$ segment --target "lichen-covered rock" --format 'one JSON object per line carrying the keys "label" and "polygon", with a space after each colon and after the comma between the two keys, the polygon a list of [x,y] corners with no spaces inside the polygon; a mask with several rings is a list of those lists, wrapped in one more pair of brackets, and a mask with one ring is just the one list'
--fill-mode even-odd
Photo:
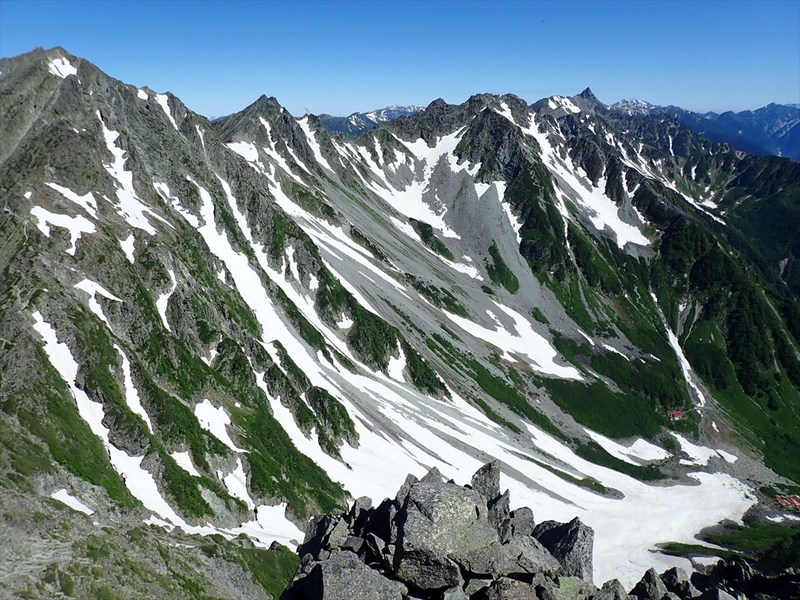
{"label": "lichen-covered rock", "polygon": [[535,588],[529,584],[524,582],[504,577],[501,577],[492,583],[492,585],[482,590],[477,597],[481,600],[538,600]]}
{"label": "lichen-covered rock", "polygon": [[425,549],[404,551],[395,562],[396,563],[394,574],[398,579],[408,584],[411,588],[425,591],[438,590],[462,584],[463,582],[459,566],[449,558],[446,553],[439,550]]}
{"label": "lichen-covered rock", "polygon": [[[397,531],[396,571],[399,578],[420,589],[431,589],[431,584],[427,564],[449,564],[443,558],[457,562],[466,555],[487,547],[497,540],[497,532],[488,524],[487,511],[483,499],[477,492],[457,486],[423,479],[410,488],[405,504],[398,513],[395,520]],[[452,576],[447,574],[445,581],[450,583]],[[419,580],[417,576],[424,576],[425,581]]]}
{"label": "lichen-covered rock", "polygon": [[483,466],[472,476],[471,483],[471,487],[485,498],[488,503],[500,495],[500,466],[498,461],[493,461]]}
{"label": "lichen-covered rock", "polygon": [[595,600],[628,600],[629,596],[620,581],[616,579],[613,579],[604,583],[600,591],[595,596]]}
{"label": "lichen-covered rock", "polygon": [[354,553],[343,551],[313,565],[307,575],[295,580],[282,596],[282,600],[304,600],[313,598],[323,600],[401,600],[409,591],[398,582],[387,579],[361,562]]}

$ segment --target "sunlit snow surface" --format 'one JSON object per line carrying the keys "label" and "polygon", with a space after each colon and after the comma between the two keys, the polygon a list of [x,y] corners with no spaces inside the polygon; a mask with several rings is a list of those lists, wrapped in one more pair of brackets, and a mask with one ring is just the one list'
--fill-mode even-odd
{"label": "sunlit snow surface", "polygon": [[77,68],[72,65],[64,56],[50,60],[48,64],[48,68],[51,73],[63,79],[71,75],[77,75]]}
{"label": "sunlit snow surface", "polygon": [[168,307],[169,300],[177,287],[177,282],[174,275],[174,272],[170,269],[168,272],[171,282],[171,286],[169,290],[163,294],[160,295],[156,302],[156,306],[164,326],[168,331],[172,331],[168,321],[166,312]]}
{"label": "sunlit snow surface", "polygon": [[29,213],[37,219],[37,227],[45,236],[50,237],[50,227],[59,227],[68,230],[70,238],[70,245],[65,251],[75,257],[78,241],[84,233],[94,233],[96,230],[95,224],[81,215],[73,217],[68,215],[53,213],[40,206],[34,206]]}
{"label": "sunlit snow surface", "polygon": [[156,101],[161,107],[165,113],[173,127],[178,131],[178,127],[173,117],[169,105],[168,100],[168,96],[165,94],[155,94]]}
{"label": "sunlit snow surface", "polygon": [[180,452],[176,451],[170,455],[180,467],[190,474],[199,477],[202,475],[197,470],[192,461],[188,451]]}
{"label": "sunlit snow surface", "polygon": [[82,502],[77,498],[73,496],[64,488],[63,488],[51,494],[50,497],[59,501],[76,511],[88,515],[92,515],[95,511]]}
{"label": "sunlit snow surface", "polygon": [[477,324],[469,319],[444,311],[447,317],[472,336],[484,340],[500,349],[507,360],[516,360],[514,354],[529,358],[530,366],[543,373],[567,379],[583,380],[576,367],[557,364],[554,359],[559,355],[545,338],[533,330],[531,323],[523,316],[515,311],[501,304],[494,302],[496,308],[512,320],[512,327],[502,326],[495,315],[496,328],[490,329]]}
{"label": "sunlit snow surface", "polygon": [[215,407],[207,398],[196,405],[194,412],[201,426],[208,431],[229,448],[236,452],[246,452],[237,447],[231,438],[227,430],[227,426],[231,423],[230,418],[222,407]]}
{"label": "sunlit snow surface", "polygon": [[89,307],[91,311],[107,325],[109,325],[108,321],[101,307],[96,298],[98,294],[108,299],[118,302],[122,302],[122,300],[114,295],[98,284],[88,279],[84,279],[73,286],[89,294]]}
{"label": "sunlit snow surface", "polygon": [[615,457],[625,461],[631,464],[639,465],[645,462],[655,461],[665,459],[671,456],[669,452],[645,440],[638,439],[628,446],[618,443],[598,433],[585,428],[584,430],[587,434],[610,454]]}
{"label": "sunlit snow surface", "polygon": [[81,196],[67,188],[53,183],[46,183],[46,185],[58,192],[65,198],[84,209],[93,219],[97,219],[97,205],[96,201],[91,193],[88,193],[83,196]]}
{"label": "sunlit snow surface", "polygon": [[599,231],[610,230],[615,236],[618,247],[622,249],[628,243],[645,246],[651,243],[638,227],[623,221],[619,214],[619,207],[605,193],[605,179],[601,178],[596,186],[589,181],[582,169],[566,165],[553,147],[546,132],[540,132],[535,117],[531,116],[531,122],[528,128],[523,127],[523,132],[535,138],[542,150],[542,160],[554,176],[555,183],[560,187],[572,190],[571,199],[584,208],[586,215]]}
{"label": "sunlit snow surface", "polygon": [[145,215],[149,215],[165,223],[164,219],[158,216],[140,200],[133,186],[133,173],[125,169],[125,151],[116,145],[120,134],[107,128],[98,111],[97,116],[100,121],[106,146],[114,158],[113,163],[104,164],[106,171],[112,176],[116,183],[116,194],[118,202],[115,207],[117,211],[126,221],[132,227],[144,230],[151,235],[156,235],[156,230]]}

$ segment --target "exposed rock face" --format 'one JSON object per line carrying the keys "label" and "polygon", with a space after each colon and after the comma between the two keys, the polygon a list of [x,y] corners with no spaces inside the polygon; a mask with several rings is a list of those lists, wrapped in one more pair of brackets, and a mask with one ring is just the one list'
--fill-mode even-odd
{"label": "exposed rock face", "polygon": [[[524,508],[511,512],[509,493],[500,494],[500,463],[494,462],[484,466],[473,477],[470,486],[462,487],[444,480],[439,470],[433,469],[420,480],[409,476],[394,499],[386,499],[374,509],[369,499],[359,498],[347,514],[335,513],[312,520],[307,528],[306,539],[299,552],[303,561],[294,582],[284,593],[284,599],[303,598],[337,598],[343,581],[348,577],[366,587],[373,581],[365,571],[395,585],[376,588],[375,598],[394,597],[398,590],[408,589],[413,597],[458,599],[465,598],[533,598],[553,596],[560,589],[556,578],[568,568],[573,572],[591,573],[591,530],[576,520],[568,524],[555,523],[548,539],[564,558],[558,559],[535,536],[532,510]],[[554,540],[558,532],[564,532],[565,540]],[[579,585],[597,592],[591,584],[583,582]]]}
{"label": "exposed rock face", "polygon": [[342,551],[323,561],[315,563],[306,576],[300,580],[292,597],[301,598],[324,598],[330,600],[400,600],[407,595],[407,589],[401,584],[386,578],[368,567],[352,552]]}
{"label": "exposed rock face", "polygon": [[655,569],[651,568],[646,572],[641,580],[634,588],[631,593],[636,596],[640,600],[660,600],[666,595],[668,591],[663,581]]}
{"label": "exposed rock face", "polygon": [[409,474],[394,499],[386,499],[374,508],[369,498],[358,498],[347,513],[336,512],[309,521],[305,542],[300,547],[301,564],[291,585],[284,592],[280,600],[338,600],[383,599],[415,600],[704,600],[800,598],[800,576],[790,570],[780,576],[766,577],[741,558],[720,562],[705,573],[689,573],[676,567],[661,574],[650,568],[630,593],[614,578],[598,589],[592,582],[593,530],[576,518],[566,524],[548,520],[536,525],[531,509],[523,507],[509,512],[510,497],[508,491],[500,495],[500,464],[494,461],[478,470],[467,487],[446,481],[436,468],[419,480]]}
{"label": "exposed rock face", "polygon": [[532,535],[537,539],[563,564],[565,575],[578,577],[588,582],[592,582],[592,549],[594,537],[594,531],[576,518],[566,524],[561,524],[551,521],[544,522],[536,526]]}

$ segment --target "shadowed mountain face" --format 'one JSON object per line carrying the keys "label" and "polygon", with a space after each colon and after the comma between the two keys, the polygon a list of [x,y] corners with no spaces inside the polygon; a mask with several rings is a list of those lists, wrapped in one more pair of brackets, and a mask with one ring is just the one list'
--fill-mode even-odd
{"label": "shadowed mountain face", "polygon": [[772,103],[759,109],[737,112],[730,111],[719,114],[713,112],[697,113],[674,106],[663,107],[636,100],[623,100],[610,106],[611,110],[626,114],[649,115],[663,115],[674,119],[690,129],[698,135],[714,141],[730,144],[733,148],[752,154],[763,156],[782,156],[800,163],[800,105],[781,105]]}
{"label": "shadowed mountain face", "polygon": [[138,574],[127,594],[183,597],[193,588],[217,597],[276,597],[295,571],[293,554],[269,544],[298,545],[307,517],[344,506],[349,498],[393,495],[407,473],[422,475],[435,465],[447,478],[464,480],[489,457],[500,461],[505,486],[540,518],[567,521],[576,516],[596,530],[594,577],[633,584],[648,567],[678,565],[682,559],[650,552],[659,541],[690,541],[701,528],[742,515],[756,500],[754,487],[800,480],[796,456],[800,433],[798,165],[784,158],[757,158],[704,139],[673,120],[610,111],[587,90],[572,98],[554,96],[529,105],[515,96],[475,95],[459,106],[438,100],[414,115],[387,122],[353,140],[330,136],[317,116],[296,119],[266,95],[240,112],[212,123],[171,95],[127,86],[59,48],[0,61],[0,193],[4,202],[0,230],[0,479],[5,513],[14,517],[2,541],[27,559],[0,566],[0,589],[41,598],[66,589],[81,597],[115,592],[133,564]]}

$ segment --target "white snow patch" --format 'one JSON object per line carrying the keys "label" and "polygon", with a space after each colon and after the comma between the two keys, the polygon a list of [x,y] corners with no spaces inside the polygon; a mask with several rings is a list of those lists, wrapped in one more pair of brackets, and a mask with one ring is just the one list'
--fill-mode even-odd
{"label": "white snow patch", "polygon": [[63,79],[70,75],[77,75],[77,68],[72,65],[65,57],[58,57],[60,58],[51,59],[48,64],[48,68],[51,73]]}
{"label": "white snow patch", "polygon": [[151,434],[154,432],[150,419],[146,411],[142,405],[138,392],[133,382],[131,372],[130,363],[126,355],[120,346],[114,344],[115,348],[120,355],[122,363],[122,368],[124,380],[125,394],[126,403],[133,413],[142,418]]}
{"label": "white snow patch", "polygon": [[144,89],[139,89],[138,88],[137,93],[138,98],[146,101],[149,97],[147,93]]}
{"label": "white snow patch", "polygon": [[609,351],[617,354],[621,356],[627,360],[630,361],[630,357],[629,357],[622,352],[616,348],[610,345],[605,343],[601,343],[601,344],[605,349]]}
{"label": "white snow patch", "polygon": [[135,260],[134,252],[135,250],[135,237],[132,232],[125,240],[119,240],[119,243],[126,257],[131,264],[134,264]]}
{"label": "white snow patch", "polygon": [[142,502],[145,507],[164,519],[180,524],[182,520],[162,497],[153,476],[140,466],[145,456],[134,457],[115,447],[109,440],[109,430],[103,425],[104,413],[103,405],[90,399],[75,383],[78,371],[78,366],[66,344],[59,342],[54,329],[45,321],[39,311],[34,311],[33,316],[35,321],[34,328],[44,340],[44,349],[51,363],[68,386],[77,405],[79,414],[89,426],[93,433],[101,439],[105,447],[112,465],[121,476],[132,495]]}
{"label": "white snow patch", "polygon": [[60,227],[68,230],[70,237],[70,245],[65,251],[75,257],[77,240],[85,233],[93,234],[96,230],[94,223],[93,223],[81,215],[73,217],[68,215],[53,213],[40,206],[34,206],[30,212],[37,220],[37,227],[45,236],[50,237],[50,226]]}
{"label": "white snow patch", "polygon": [[110,164],[104,164],[105,169],[116,181],[117,185],[116,194],[118,201],[116,208],[117,212],[133,227],[144,230],[151,235],[155,235],[156,231],[145,216],[145,212],[168,225],[170,224],[155,213],[140,200],[133,186],[133,172],[125,170],[125,151],[115,145],[120,135],[119,133],[108,129],[97,110],[97,117],[101,124],[103,134],[107,148],[114,158],[114,162]]}
{"label": "white snow patch", "polygon": [[503,352],[503,357],[508,360],[514,360],[510,353],[514,353],[527,357],[532,367],[537,370],[544,373],[567,379],[583,380],[577,369],[571,366],[563,366],[556,363],[555,359],[558,353],[547,341],[544,337],[534,331],[530,323],[525,317],[513,310],[498,303],[494,302],[495,306],[512,320],[515,333],[499,325],[497,329],[487,329],[466,318],[444,311],[448,318],[471,335],[481,339],[495,346]]}
{"label": "white snow patch", "polygon": [[172,115],[169,105],[168,100],[168,96],[165,94],[155,94],[155,98],[157,102],[162,108],[164,112],[168,118],[173,127],[178,131],[178,126]]}
{"label": "white snow patch", "polygon": [[669,452],[643,439],[637,439],[629,446],[623,445],[609,438],[591,430],[584,428],[587,435],[613,456],[631,464],[640,465],[644,462],[656,461],[665,459],[671,456]]}
{"label": "white snow patch", "polygon": [[388,368],[388,374],[393,379],[400,382],[404,382],[405,378],[403,372],[406,366],[406,358],[401,346],[398,348],[399,355],[396,359],[394,356],[390,357]]}
{"label": "white snow patch", "polygon": [[710,459],[718,456],[730,463],[734,462],[739,458],[731,454],[721,450],[700,446],[691,442],[686,438],[678,433],[672,432],[673,437],[677,439],[683,452],[689,456],[689,459],[682,459],[680,464],[696,466],[703,466],[707,465]]}
{"label": "white snow patch", "polygon": [[30,199],[32,196],[32,191],[29,191],[24,194],[25,199]]}
{"label": "white snow patch", "polygon": [[[415,157],[422,167],[422,174],[401,190],[389,185],[387,189],[372,185],[373,190],[400,214],[428,223],[445,237],[460,239],[460,236],[445,223],[444,219],[448,208],[442,204],[432,206],[422,199],[424,193],[429,189],[431,176],[436,165],[444,158],[448,163],[454,173],[463,170],[468,170],[468,164],[459,164],[457,158],[453,153],[464,133],[464,128],[453,133],[439,138],[431,149],[421,137],[413,142],[399,140]],[[382,180],[383,173],[379,166],[372,169]],[[368,153],[362,152],[369,164],[374,164]]]}
{"label": "white snow patch", "polygon": [[73,496],[64,488],[50,494],[50,497],[59,501],[74,510],[82,513],[86,515],[92,515],[95,511],[82,502],[77,498]]}
{"label": "white snow patch", "polygon": [[68,188],[52,183],[46,183],[46,185],[58,192],[65,198],[84,209],[92,218],[97,219],[97,203],[90,191],[82,197]]}
{"label": "white snow patch", "polygon": [[259,505],[256,510],[256,520],[244,523],[239,527],[229,531],[236,534],[243,533],[256,540],[264,547],[269,547],[274,540],[294,550],[303,540],[306,534],[286,517],[286,502],[275,506]]}
{"label": "white snow patch", "polygon": [[719,448],[715,450],[721,457],[729,463],[734,464],[738,459],[738,457]]}
{"label": "white snow patch", "polygon": [[172,332],[171,328],[168,322],[166,313],[169,300],[171,296],[177,288],[177,282],[172,270],[168,268],[168,272],[171,282],[171,289],[165,293],[160,295],[156,302],[157,309],[165,328],[169,331]]}
{"label": "white snow patch", "polygon": [[548,105],[551,110],[556,110],[560,108],[568,112],[575,114],[581,113],[581,109],[570,99],[566,97],[557,95],[548,99]]}
{"label": "white snow patch", "polygon": [[251,511],[255,506],[247,490],[247,479],[243,467],[241,457],[237,457],[237,465],[233,472],[226,476],[223,481],[230,494],[234,497],[238,498],[244,502]]}
{"label": "white snow patch", "polygon": [[257,148],[254,144],[244,141],[227,143],[226,146],[242,157],[259,172],[266,175],[268,172],[266,168],[260,159]]}
{"label": "white snow patch", "polygon": [[334,170],[326,158],[322,155],[320,146],[313,131],[310,126],[308,117],[305,117],[297,121],[304,133],[315,158],[318,163],[326,167],[329,171],[334,172]]}
{"label": "white snow patch", "polygon": [[90,295],[89,302],[89,309],[110,328],[110,325],[100,305],[96,299],[96,293],[104,297],[113,301],[122,302],[122,300],[95,282],[88,279],[85,279],[74,285],[74,287],[85,292]]}
{"label": "white snow patch", "polygon": [[239,448],[235,445],[227,430],[227,426],[232,423],[229,416],[223,407],[215,407],[207,398],[202,401],[195,406],[194,413],[202,428],[208,431],[229,448],[236,452],[243,453],[248,451]]}
{"label": "white snow patch", "polygon": [[179,452],[177,451],[170,454],[177,464],[189,474],[197,477],[201,477],[201,475],[194,465],[191,458],[189,451]]}
{"label": "white snow patch", "polygon": [[199,219],[182,206],[178,197],[172,195],[168,185],[160,182],[153,182],[154,189],[161,195],[164,200],[169,202],[173,209],[174,209],[191,225],[195,228],[199,228]]}
{"label": "white snow patch", "polygon": [[690,387],[694,390],[697,397],[697,405],[700,409],[705,406],[705,399],[704,395],[695,381],[691,366],[682,349],[676,336],[668,326],[666,328],[669,341],[678,358],[684,377]]}

